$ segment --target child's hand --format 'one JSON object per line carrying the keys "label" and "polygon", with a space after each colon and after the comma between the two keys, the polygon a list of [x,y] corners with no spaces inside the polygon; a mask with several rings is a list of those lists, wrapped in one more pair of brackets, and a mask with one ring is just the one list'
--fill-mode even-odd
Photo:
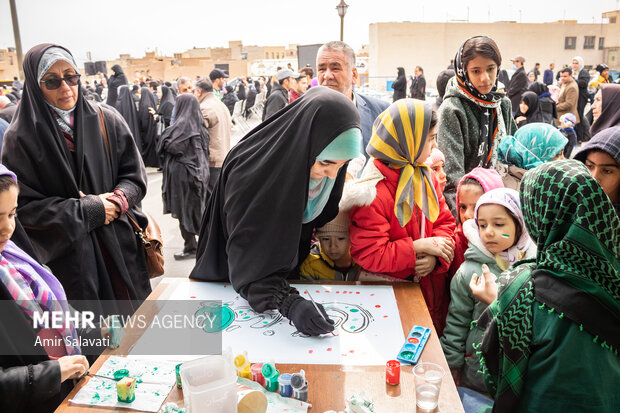
{"label": "child's hand", "polygon": [[416,240],[413,243],[416,254],[426,254],[441,258],[449,263],[454,259],[454,246],[451,240],[441,237],[430,237]]}
{"label": "child's hand", "polygon": [[498,287],[496,282],[497,278],[496,274],[491,273],[487,265],[483,263],[482,270],[482,277],[475,273],[473,275],[469,285],[473,295],[476,299],[488,305],[496,299],[498,294]]}
{"label": "child's hand", "polygon": [[416,258],[415,271],[415,275],[422,277],[424,277],[428,275],[432,272],[436,265],[436,257],[432,255],[425,255],[425,254]]}

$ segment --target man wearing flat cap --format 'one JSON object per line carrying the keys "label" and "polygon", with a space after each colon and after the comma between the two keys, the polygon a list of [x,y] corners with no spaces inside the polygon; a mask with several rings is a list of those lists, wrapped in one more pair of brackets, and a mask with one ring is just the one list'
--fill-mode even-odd
{"label": "man wearing flat cap", "polygon": [[209,77],[212,83],[213,87],[213,91],[216,96],[221,100],[223,95],[223,91],[224,79],[228,78],[228,76],[225,72],[220,69],[215,69],[210,72]]}
{"label": "man wearing flat cap", "polygon": [[264,121],[283,108],[289,103],[289,90],[291,90],[295,84],[297,78],[301,75],[289,69],[283,69],[278,72],[276,76],[278,83],[273,86],[270,94],[265,103],[262,121]]}
{"label": "man wearing flat cap", "polygon": [[513,59],[511,59],[513,63],[513,69],[516,70],[509,82],[507,89],[507,97],[511,100],[513,117],[518,110],[522,94],[528,89],[528,80],[524,68],[525,59],[521,56],[518,56]]}

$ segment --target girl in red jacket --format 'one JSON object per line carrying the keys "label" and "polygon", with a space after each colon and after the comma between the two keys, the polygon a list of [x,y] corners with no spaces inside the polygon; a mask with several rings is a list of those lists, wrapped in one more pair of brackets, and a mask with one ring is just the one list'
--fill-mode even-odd
{"label": "girl in red jacket", "polygon": [[366,150],[371,157],[360,178],[348,185],[341,203],[341,209],[351,209],[350,220],[351,256],[365,271],[359,279],[377,279],[399,281],[419,281],[429,311],[438,334],[442,333],[449,302],[449,281],[447,270],[453,258],[455,220],[446,204],[437,180],[424,163],[436,145],[437,117],[430,103],[412,99],[402,99],[395,102],[378,117],[373,125],[373,134]]}
{"label": "girl in red jacket", "polygon": [[463,177],[459,182],[456,195],[457,219],[457,227],[455,233],[455,241],[454,258],[448,271],[450,278],[456,273],[463,262],[465,261],[464,254],[468,247],[468,238],[464,235],[462,226],[465,221],[474,218],[475,205],[480,197],[485,193],[493,189],[505,187],[499,174],[494,170],[477,167]]}

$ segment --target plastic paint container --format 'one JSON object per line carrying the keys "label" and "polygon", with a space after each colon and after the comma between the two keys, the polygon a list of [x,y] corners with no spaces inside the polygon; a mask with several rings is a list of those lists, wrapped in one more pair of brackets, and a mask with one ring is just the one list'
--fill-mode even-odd
{"label": "plastic paint container", "polygon": [[291,385],[291,374],[287,373],[280,375],[278,379],[279,385],[279,391],[281,396],[284,397],[292,397],[293,393],[293,389]]}
{"label": "plastic paint container", "polygon": [[263,363],[256,363],[251,366],[251,378],[252,380],[257,382],[263,386],[264,388],[265,384],[265,381],[262,372]]}
{"label": "plastic paint container", "polygon": [[309,401],[308,400],[308,384],[305,378],[305,372],[306,371],[302,370],[298,373],[292,374],[291,379],[291,385],[293,389],[293,397],[298,400],[305,402]]}
{"label": "plastic paint container", "polygon": [[237,413],[237,377],[236,370],[232,361],[232,357],[224,355],[213,355],[183,363],[179,369],[182,382],[184,403],[188,413],[214,412],[223,413]]}
{"label": "plastic paint container", "polygon": [[398,385],[400,381],[400,362],[396,360],[391,360],[386,363],[386,382],[391,385]]}
{"label": "plastic paint container", "polygon": [[266,363],[262,365],[261,373],[265,380],[265,387],[268,391],[275,392],[278,390],[278,382],[279,372],[272,363]]}
{"label": "plastic paint container", "polygon": [[239,377],[251,379],[251,366],[248,360],[247,356],[247,352],[243,352],[235,357],[233,361]]}

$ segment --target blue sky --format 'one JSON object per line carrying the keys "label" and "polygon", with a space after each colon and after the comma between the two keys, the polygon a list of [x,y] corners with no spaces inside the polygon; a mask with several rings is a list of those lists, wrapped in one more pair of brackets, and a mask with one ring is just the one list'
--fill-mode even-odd
{"label": "blue sky", "polygon": [[[321,43],[339,38],[340,21],[335,8],[339,0],[296,1],[292,0],[228,0],[224,1],[204,0],[111,0],[103,1],[81,0],[16,0],[24,53],[31,47],[41,42],[54,42],[69,47],[79,62],[85,61],[89,50],[94,61],[117,58],[120,53],[129,53],[137,58],[143,56],[145,50],[159,49],[160,54],[170,55],[193,47],[226,47],[229,40],[242,40],[245,45],[276,45]],[[406,21],[438,22],[468,19],[473,22],[512,20],[532,23],[562,20],[578,20],[584,23],[601,22],[601,12],[620,9],[620,0],[564,0],[560,2],[548,0],[493,1],[489,0],[465,1],[445,0],[419,1],[387,0],[346,0],[350,6],[345,19],[345,40],[356,49],[368,42],[368,25],[373,22]],[[14,45],[8,0],[0,2],[0,48]]]}

